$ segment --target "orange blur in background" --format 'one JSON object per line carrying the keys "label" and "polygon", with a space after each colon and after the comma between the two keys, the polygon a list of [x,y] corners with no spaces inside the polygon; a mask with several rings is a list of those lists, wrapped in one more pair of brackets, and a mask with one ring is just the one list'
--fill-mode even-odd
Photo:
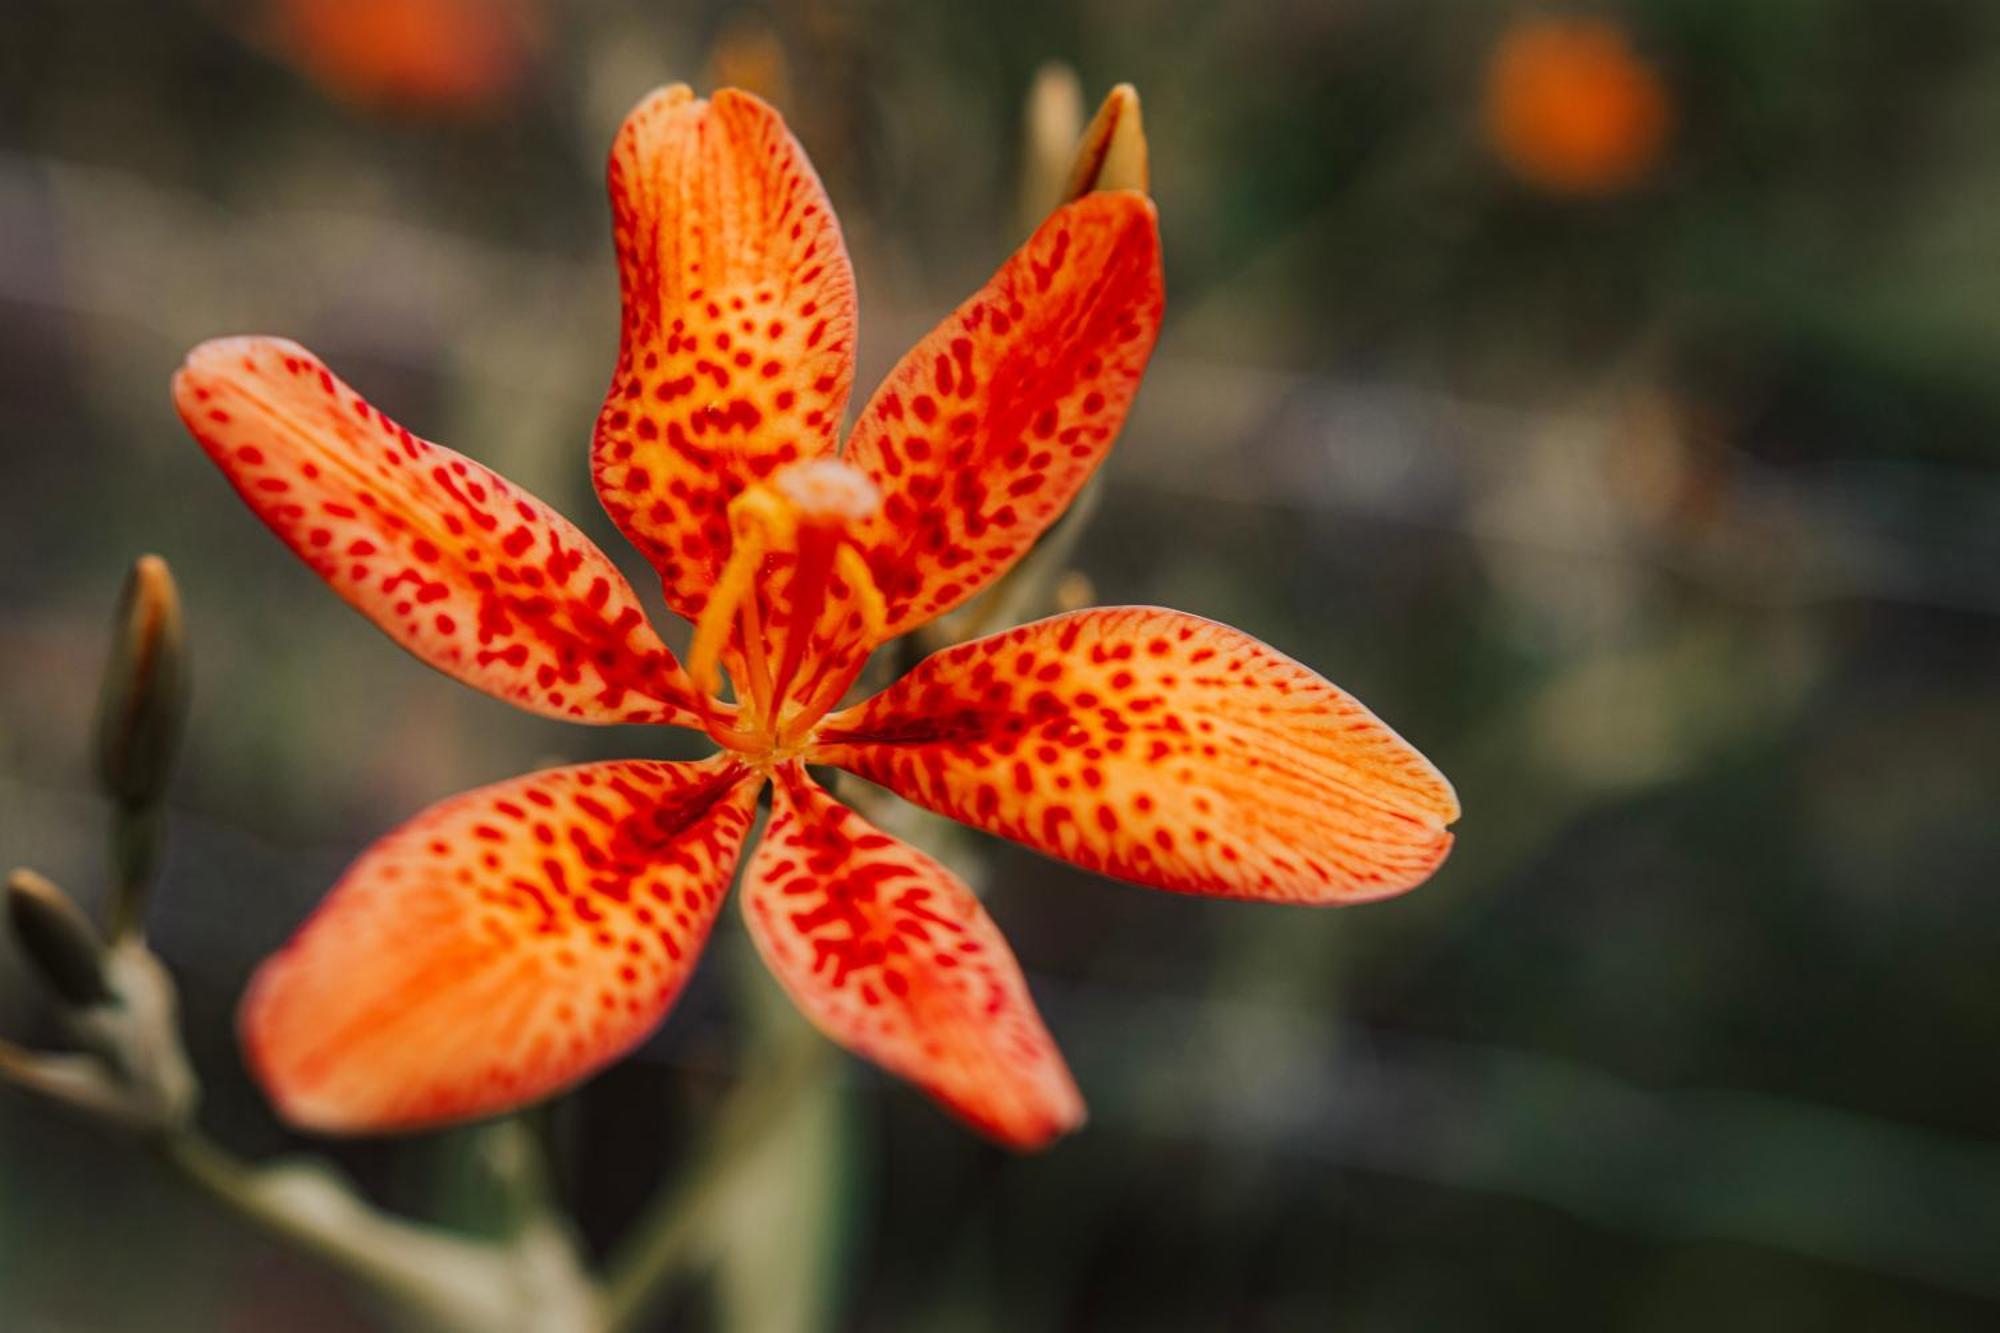
{"label": "orange blur in background", "polygon": [[266,19],[264,38],[269,48],[331,96],[358,106],[399,111],[468,116],[489,112],[510,99],[532,68],[541,49],[541,25],[531,0],[274,0]]}
{"label": "orange blur in background", "polygon": [[1489,60],[1485,105],[1485,134],[1493,150],[1512,172],[1528,183],[1564,195],[1606,195],[1627,189],[1645,180],[1662,156],[1672,122],[1670,95],[1659,73],[1634,52],[1626,32],[1609,20],[1538,18],[1518,21],[1502,35]]}

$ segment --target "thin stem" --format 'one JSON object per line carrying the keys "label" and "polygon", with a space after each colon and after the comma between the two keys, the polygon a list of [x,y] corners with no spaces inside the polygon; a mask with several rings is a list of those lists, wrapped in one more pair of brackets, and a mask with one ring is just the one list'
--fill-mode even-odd
{"label": "thin stem", "polygon": [[[218,1201],[439,1327],[456,1330],[589,1328],[595,1323],[595,1293],[567,1241],[545,1228],[525,1223],[507,1243],[475,1241],[380,1213],[324,1169],[308,1165],[254,1168],[194,1131],[186,1131],[158,1140],[161,1158]],[[564,1252],[549,1254],[552,1236]]]}
{"label": "thin stem", "polygon": [[698,1259],[697,1242],[740,1165],[754,1156],[827,1062],[824,1044],[808,1033],[737,1090],[720,1112],[711,1143],[698,1155],[698,1165],[658,1197],[608,1267],[601,1282],[601,1333],[623,1333],[649,1312],[671,1278]]}
{"label": "thin stem", "polygon": [[46,1056],[34,1054],[0,1039],[0,1082],[32,1095],[43,1097],[127,1128],[143,1128],[145,1119],[104,1079],[95,1060],[81,1055]]}
{"label": "thin stem", "polygon": [[136,936],[142,924],[146,897],[159,868],[165,840],[165,806],[157,800],[143,805],[114,804],[112,818],[113,863],[117,870],[110,905],[109,933],[113,940],[122,940]]}

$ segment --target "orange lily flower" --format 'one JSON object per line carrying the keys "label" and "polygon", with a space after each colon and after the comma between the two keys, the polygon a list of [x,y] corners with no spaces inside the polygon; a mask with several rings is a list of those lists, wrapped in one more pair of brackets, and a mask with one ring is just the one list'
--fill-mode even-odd
{"label": "orange lily flower", "polygon": [[645,1039],[673,1005],[715,919],[767,782],[770,825],[744,876],[743,903],[754,944],[802,1011],[832,1039],[919,1085],[961,1118],[1006,1144],[1032,1148],[1081,1123],[1085,1108],[1000,932],[956,875],[839,804],[808,775],[807,764],[839,765],[930,808],[1088,869],[1175,891],[1324,905],[1376,898],[1416,886],[1445,858],[1458,804],[1439,772],[1364,707],[1310,670],[1231,628],[1174,611],[1118,607],[1065,614],[936,653],[883,693],[836,712],[872,648],[964,603],[1017,561],[1106,456],[1150,356],[1164,302],[1154,206],[1138,191],[1090,193],[1057,210],[995,276],[909,353],[863,410],[843,452],[835,441],[853,373],[855,286],[836,218],[805,155],[771,107],[733,90],[703,101],[676,85],[643,101],[619,132],[608,169],[623,294],[623,344],[591,456],[599,499],[660,572],[667,602],[696,625],[685,669],[662,644],[612,561],[552,509],[474,462],[395,425],[295,343],[232,338],[197,347],[174,383],[182,418],[251,508],[351,604],[431,666],[530,711],[592,723],[656,723],[703,728],[722,750],[701,763],[609,762],[554,769],[445,800],[371,846],[250,988],[240,1025],[251,1066],[287,1119],[327,1133],[397,1130],[489,1114],[555,1093]]}

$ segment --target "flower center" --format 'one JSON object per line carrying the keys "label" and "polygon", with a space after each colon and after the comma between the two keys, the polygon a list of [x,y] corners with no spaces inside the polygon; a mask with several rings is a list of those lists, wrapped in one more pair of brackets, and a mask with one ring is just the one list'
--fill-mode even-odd
{"label": "flower center", "polygon": [[834,458],[799,463],[745,489],[729,506],[732,550],[697,623],[687,669],[704,696],[720,695],[723,670],[731,677],[741,710],[735,725],[725,726],[711,716],[708,732],[723,746],[762,760],[785,759],[809,742],[811,730],[853,682],[887,619],[884,601],[863,554],[859,533],[880,508],[880,492],[862,471]]}

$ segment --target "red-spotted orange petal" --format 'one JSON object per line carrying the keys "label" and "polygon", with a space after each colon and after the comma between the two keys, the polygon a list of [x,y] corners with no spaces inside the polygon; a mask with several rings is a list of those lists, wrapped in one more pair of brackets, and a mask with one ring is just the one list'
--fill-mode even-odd
{"label": "red-spotted orange petal", "polygon": [[1431,763],[1353,698],[1302,665],[1238,631],[1197,617],[1153,608],[1111,608],[1062,615],[938,652],[885,692],[826,720],[813,761],[839,764],[936,811],[1112,877],[1183,892],[1318,904],[1346,903],[1391,895],[1422,883],[1446,857],[1459,807],[1451,786]]}
{"label": "red-spotted orange petal", "polygon": [[629,584],[593,542],[546,504],[450,449],[417,438],[373,407],[302,346],[276,338],[248,337],[216,340],[195,348],[174,380],[175,403],[190,431],[257,515],[337,592],[414,655],[452,676],[533,712],[591,722],[694,722],[692,689],[675,660],[651,629]]}
{"label": "red-spotted orange petal", "polygon": [[614,520],[659,569],[669,605],[690,619],[698,616],[731,546],[726,505],[745,485],[783,463],[831,451],[851,385],[856,317],[852,271],[834,213],[807,157],[773,109],[749,94],[724,89],[705,102],[677,84],[654,93],[630,114],[609,159],[609,181],[623,296],[623,329],[619,362],[597,426],[592,465],[599,495]]}
{"label": "red-spotted orange petal", "polygon": [[1165,300],[1154,206],[1139,192],[1093,193],[1056,211],[988,283],[908,353],[863,411],[845,456],[874,479],[883,491],[886,534],[869,557],[888,604],[887,638],[958,606],[1016,561],[1068,504],[1108,451],[1124,419],[1155,341]]}
{"label": "red-spotted orange petal", "polygon": [[244,1002],[240,1030],[250,1065],[280,1113],[296,1126],[328,1133],[381,1133],[479,1117],[545,1097],[594,1071],[645,1038],[666,1015],[695,963],[732,876],[761,782],[727,759],[695,764],[622,762],[554,769],[458,796],[433,807],[377,842],[350,868],[299,934],[261,967]]}
{"label": "red-spotted orange petal", "polygon": [[1085,1108],[1059,1053],[1042,1023],[1004,938],[967,887],[939,863],[874,828],[791,765],[778,774],[769,826],[745,876],[743,903],[752,938],[779,981],[811,1021],[835,1041],[918,1085],[972,1126],[1017,1148],[1035,1148],[1082,1123]]}

